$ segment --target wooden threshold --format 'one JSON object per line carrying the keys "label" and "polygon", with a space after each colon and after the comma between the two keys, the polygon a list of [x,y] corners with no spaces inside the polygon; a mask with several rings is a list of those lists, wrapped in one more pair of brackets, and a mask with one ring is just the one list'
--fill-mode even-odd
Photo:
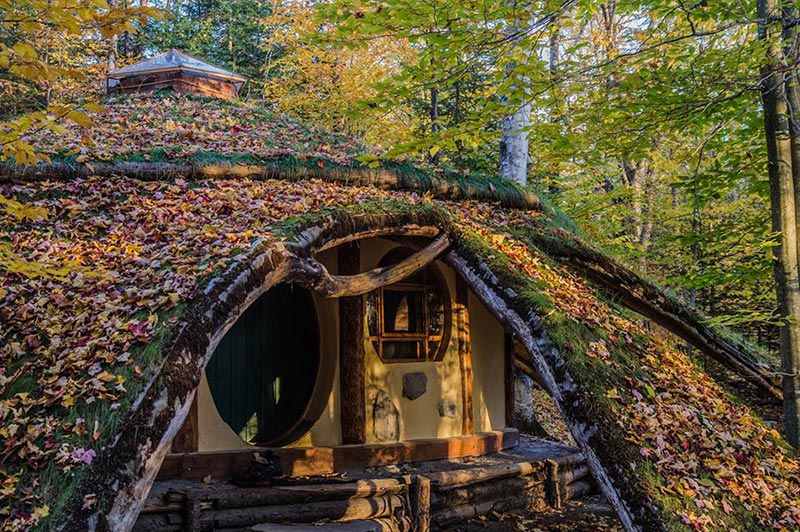
{"label": "wooden threshold", "polygon": [[[291,476],[329,475],[367,467],[384,466],[409,462],[453,459],[486,455],[517,446],[520,436],[516,429],[507,428],[501,430],[448,438],[411,440],[399,442],[360,444],[319,447],[286,447],[269,449],[280,459],[284,473]],[[177,479],[200,479],[210,475],[214,478],[229,478],[242,473],[248,469],[254,452],[264,451],[268,448],[253,447],[245,450],[170,454],[165,457],[158,475],[158,480]]]}

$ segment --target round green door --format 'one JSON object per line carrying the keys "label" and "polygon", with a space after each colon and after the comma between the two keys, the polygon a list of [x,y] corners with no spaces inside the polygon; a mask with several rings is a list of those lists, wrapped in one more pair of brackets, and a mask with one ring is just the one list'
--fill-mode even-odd
{"label": "round green door", "polygon": [[274,287],[257,299],[242,315],[224,337],[216,349],[206,369],[206,374],[211,392],[220,415],[243,440],[256,444],[279,445],[290,443],[304,434],[314,422],[305,416],[315,388],[320,362],[319,327],[312,297],[307,290],[288,284]]}

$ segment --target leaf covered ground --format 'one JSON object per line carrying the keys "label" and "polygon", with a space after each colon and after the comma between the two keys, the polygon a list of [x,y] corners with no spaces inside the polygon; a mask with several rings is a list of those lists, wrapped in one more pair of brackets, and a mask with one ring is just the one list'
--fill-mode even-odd
{"label": "leaf covered ground", "polygon": [[504,513],[494,512],[448,528],[446,532],[622,532],[624,529],[617,519],[612,510],[601,496],[591,496],[580,500],[566,502],[562,508],[554,511],[545,513],[515,512]]}
{"label": "leaf covered ground", "polygon": [[134,95],[111,99],[100,108],[87,112],[88,121],[66,123],[56,131],[38,131],[27,136],[25,141],[36,147],[38,152],[54,159],[65,159],[79,162],[128,160],[133,161],[202,161],[209,158],[227,158],[257,161],[290,156],[325,159],[340,164],[350,164],[356,156],[363,154],[363,149],[353,138],[323,132],[270,112],[259,106],[242,102],[228,102],[194,95],[167,94],[162,96]]}

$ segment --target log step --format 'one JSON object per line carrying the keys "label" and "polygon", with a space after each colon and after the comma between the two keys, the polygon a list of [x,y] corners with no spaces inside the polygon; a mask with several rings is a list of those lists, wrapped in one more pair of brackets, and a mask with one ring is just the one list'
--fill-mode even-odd
{"label": "log step", "polygon": [[376,518],[368,520],[360,520],[338,523],[292,524],[287,524],[265,523],[252,526],[248,529],[253,532],[400,532],[410,530],[410,522],[405,519]]}

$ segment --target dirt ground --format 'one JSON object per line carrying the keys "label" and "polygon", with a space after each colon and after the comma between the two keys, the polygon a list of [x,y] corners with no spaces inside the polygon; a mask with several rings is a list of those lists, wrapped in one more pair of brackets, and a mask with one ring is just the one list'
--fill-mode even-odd
{"label": "dirt ground", "polygon": [[591,496],[578,501],[570,501],[561,510],[543,514],[534,514],[519,512],[500,514],[496,513],[469,521],[449,528],[447,532],[620,532],[624,530],[613,511],[602,496]]}

